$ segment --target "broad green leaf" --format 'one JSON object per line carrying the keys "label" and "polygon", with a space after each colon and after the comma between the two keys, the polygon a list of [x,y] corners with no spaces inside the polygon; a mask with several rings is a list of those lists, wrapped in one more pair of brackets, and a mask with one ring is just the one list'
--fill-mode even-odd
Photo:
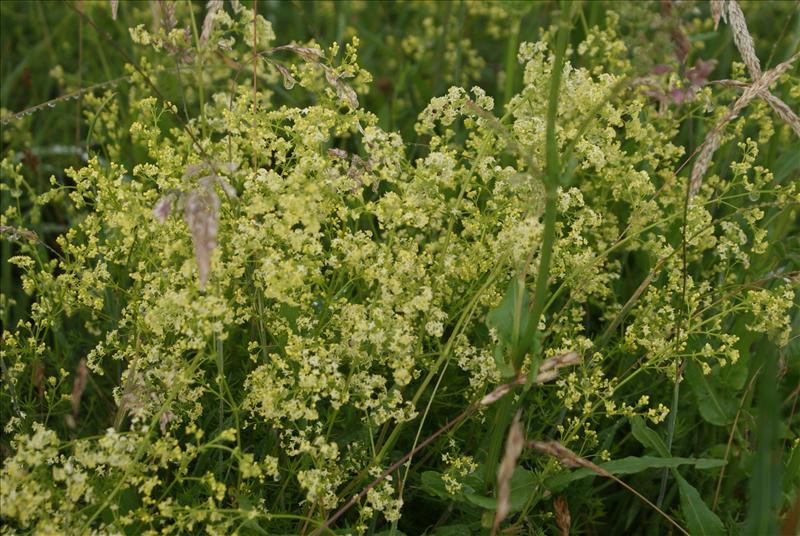
{"label": "broad green leaf", "polygon": [[513,277],[508,286],[500,304],[487,314],[486,321],[487,326],[496,330],[499,340],[509,346],[513,346],[527,323],[529,302],[528,293],[523,282],[517,277]]}
{"label": "broad green leaf", "polygon": [[712,424],[720,426],[725,426],[732,422],[735,416],[736,410],[736,406],[734,400],[730,397],[724,397],[719,394],[715,386],[710,382],[710,378],[704,375],[699,365],[689,360],[685,370],[685,375],[688,382],[697,399],[698,409],[703,419]]}
{"label": "broad green leaf", "polygon": [[674,457],[668,458],[664,458],[648,456],[641,457],[628,457],[617,460],[610,461],[600,465],[601,468],[613,474],[628,474],[640,472],[652,468],[671,468],[689,464],[693,465],[696,467],[701,466],[705,468],[718,467],[725,465],[726,461],[719,459],[695,458]]}
{"label": "broad green leaf", "polygon": [[[248,519],[242,524],[242,528],[246,528],[255,533],[259,534],[263,534],[267,535],[269,533],[259,526],[258,522],[254,519]],[[253,510],[253,506],[250,500],[246,495],[240,494],[238,498],[240,507],[243,511],[248,512]],[[246,530],[242,532],[247,533]]]}
{"label": "broad green leaf", "polygon": [[679,488],[681,509],[687,522],[689,531],[691,535],[714,536],[724,534],[724,527],[721,521],[708,507],[702,499],[698,491],[691,485],[675,470],[673,474],[678,482]]}
{"label": "broad green leaf", "polygon": [[496,331],[499,343],[494,352],[495,361],[503,377],[507,378],[514,376],[515,372],[510,356],[510,351],[517,346],[528,322],[529,314],[529,297],[524,282],[517,277],[512,277],[501,303],[487,314],[486,321],[486,326]]}
{"label": "broad green leaf", "polygon": [[509,349],[510,348],[501,342],[494,348],[493,355],[494,359],[502,378],[506,378],[506,379],[514,377],[516,373],[512,363]]}
{"label": "broad green leaf", "polygon": [[[482,467],[464,479],[462,491],[456,494],[450,494],[447,490],[442,479],[442,474],[434,471],[426,471],[421,476],[421,488],[431,495],[455,502],[467,502],[487,510],[495,510],[497,501],[495,497],[487,497],[474,492],[482,487],[483,479]],[[530,498],[535,488],[536,480],[533,472],[518,466],[511,477],[511,495],[510,500],[512,513],[521,510]]]}
{"label": "broad green leaf", "polygon": [[[688,458],[677,457],[667,458],[645,456],[641,457],[627,457],[598,465],[603,469],[612,474],[619,475],[638,473],[649,469],[668,468],[672,469],[684,465],[693,465],[698,469],[708,469],[723,466],[726,462],[720,459]],[[571,482],[590,476],[596,476],[595,472],[586,468],[582,468],[573,471],[561,473],[545,480],[545,487],[553,492],[564,488]]]}
{"label": "broad green leaf", "polygon": [[[514,472],[511,479],[511,493],[510,500],[511,512],[515,512],[519,511],[523,508],[530,498],[535,489],[536,479],[532,472],[521,467],[517,467]],[[490,510],[496,509],[497,501],[495,497],[487,497],[473,493],[464,493],[465,499],[470,502],[485,509]]]}
{"label": "broad green leaf", "polygon": [[442,478],[441,473],[434,471],[424,471],[421,476],[421,485],[422,489],[431,495],[445,499],[452,500],[453,496],[448,492],[444,485]]}
{"label": "broad green leaf", "polygon": [[648,427],[642,417],[636,416],[630,418],[633,436],[644,446],[654,450],[661,456],[665,458],[670,458],[669,450],[657,432]]}
{"label": "broad green leaf", "polygon": [[794,151],[788,151],[777,159],[772,169],[774,169],[774,178],[776,183],[779,184],[796,172],[800,167],[800,152]]}

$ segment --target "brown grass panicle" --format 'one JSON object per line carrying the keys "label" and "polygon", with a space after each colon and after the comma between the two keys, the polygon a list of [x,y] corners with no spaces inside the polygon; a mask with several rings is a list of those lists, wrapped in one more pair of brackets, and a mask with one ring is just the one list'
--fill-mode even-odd
{"label": "brown grass panicle", "polygon": [[711,11],[716,30],[720,19],[730,24],[735,44],[747,68],[752,81],[749,85],[736,81],[727,81],[744,88],[743,94],[737,99],[730,110],[707,135],[699,155],[692,169],[690,178],[688,194],[690,198],[698,192],[703,178],[710,167],[713,155],[719,147],[721,132],[728,123],[738,116],[742,109],[756,97],[763,98],[777,114],[784,121],[800,136],[800,121],[797,116],[782,100],[770,93],[769,86],[780,78],[790,67],[797,58],[798,54],[763,74],[758,56],[757,56],[753,39],[747,27],[746,20],[740,6],[735,0],[711,0]]}

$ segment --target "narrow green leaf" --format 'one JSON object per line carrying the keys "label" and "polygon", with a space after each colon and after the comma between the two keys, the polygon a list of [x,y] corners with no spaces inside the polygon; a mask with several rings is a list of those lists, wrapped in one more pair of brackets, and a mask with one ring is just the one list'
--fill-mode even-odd
{"label": "narrow green leaf", "polygon": [[681,509],[687,522],[690,534],[695,535],[709,536],[724,535],[724,527],[721,521],[708,507],[702,499],[698,491],[690,484],[676,471],[672,472],[678,483],[679,487]]}
{"label": "narrow green leaf", "polygon": [[699,458],[694,465],[695,469],[701,470],[712,469],[718,468],[726,465],[726,461],[722,459],[706,458]]}
{"label": "narrow green leaf", "polygon": [[[603,469],[614,475],[621,475],[637,473],[650,469],[668,468],[673,469],[683,465],[693,465],[698,469],[709,469],[723,466],[726,462],[722,459],[692,458],[673,457],[669,458],[645,456],[641,457],[628,457],[598,465]],[[590,476],[596,476],[596,472],[586,468],[582,468],[573,471],[561,473],[546,479],[545,487],[553,492],[565,488],[571,482]]]}
{"label": "narrow green leaf", "polygon": [[764,359],[764,365],[758,382],[757,403],[758,412],[755,429],[756,441],[756,450],[752,463],[751,476],[749,484],[749,500],[747,517],[744,534],[776,534],[778,530],[778,519],[781,502],[782,480],[782,451],[779,427],[780,421],[780,406],[781,402],[776,384],[779,354],[776,348],[770,344],[765,344],[760,353]]}

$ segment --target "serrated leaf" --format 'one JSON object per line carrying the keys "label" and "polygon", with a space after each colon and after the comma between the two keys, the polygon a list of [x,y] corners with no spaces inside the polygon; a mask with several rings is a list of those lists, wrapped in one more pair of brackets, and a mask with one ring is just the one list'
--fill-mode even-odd
{"label": "serrated leaf", "polygon": [[681,509],[687,522],[690,534],[694,535],[713,536],[724,534],[724,527],[721,521],[708,507],[702,499],[698,491],[690,484],[675,470],[673,473],[678,483],[679,487]]}
{"label": "serrated leaf", "polygon": [[665,458],[670,458],[669,450],[658,433],[647,426],[643,418],[636,416],[630,418],[633,436],[644,446],[654,450],[661,456]]}
{"label": "serrated leaf", "polygon": [[732,422],[735,416],[736,410],[736,406],[733,398],[721,396],[716,388],[703,373],[699,366],[695,363],[690,361],[686,365],[685,376],[697,399],[698,409],[703,419],[712,424],[719,426],[725,426]]}

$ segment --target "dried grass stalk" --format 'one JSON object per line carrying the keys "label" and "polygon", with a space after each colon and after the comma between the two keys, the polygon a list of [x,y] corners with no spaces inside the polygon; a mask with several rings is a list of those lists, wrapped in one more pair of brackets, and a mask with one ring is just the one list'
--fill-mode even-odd
{"label": "dried grass stalk", "polygon": [[216,13],[223,7],[223,0],[209,0],[206,5],[207,11],[203,23],[200,39],[200,45],[205,44],[209,39],[213,30]]}
{"label": "dried grass stalk", "polygon": [[283,85],[286,90],[290,90],[295,86],[296,81],[288,69],[282,65],[272,62],[272,63],[280,73],[283,79]]}
{"label": "dried grass stalk", "polygon": [[0,226],[0,236],[6,237],[8,240],[16,241],[23,239],[34,242],[38,241],[38,235],[33,231],[23,228],[18,228],[10,226]]}
{"label": "dried grass stalk", "polygon": [[158,0],[158,12],[159,20],[153,22],[163,26],[163,28],[169,32],[171,30],[177,25],[177,20],[175,15],[176,3],[174,0],[168,2],[165,0]]}
{"label": "dried grass stalk", "polygon": [[711,10],[712,18],[714,22],[714,28],[716,32],[719,24],[720,18],[725,18],[725,0],[711,0],[710,4]]}
{"label": "dried grass stalk", "polygon": [[758,80],[762,74],[759,60],[756,54],[753,39],[747,28],[745,17],[738,3],[734,0],[730,0],[726,5],[727,9],[728,21],[733,32],[734,41],[753,80]]}
{"label": "dried grass stalk", "polygon": [[73,426],[78,415],[82,395],[85,390],[88,380],[88,376],[89,372],[86,359],[82,358],[79,362],[75,375],[71,396],[72,419]]}
{"label": "dried grass stalk", "polygon": [[323,53],[320,49],[300,46],[293,44],[287,44],[272,48],[268,50],[269,54],[279,51],[287,50],[295,53],[302,57],[305,61],[313,63],[320,63],[323,59]]}
{"label": "dried grass stalk", "polygon": [[568,448],[555,441],[549,441],[545,442],[533,440],[528,442],[528,447],[557,459],[563,466],[574,468],[586,468],[601,476],[612,479],[642,500],[671,523],[682,534],[690,536],[688,532],[657,506],[633,488],[612,474],[588,460],[579,456]]}
{"label": "dried grass stalk", "polygon": [[356,92],[348,85],[341,80],[345,76],[341,75],[337,75],[334,70],[326,66],[321,65],[324,71],[327,82],[335,89],[338,97],[345,102],[354,110],[358,108],[359,104]]}
{"label": "dried grass stalk", "polygon": [[[574,350],[566,353],[546,359],[541,364],[536,377],[533,383],[542,384],[558,378],[559,374],[558,369],[574,365],[580,362],[580,357]],[[480,405],[486,406],[495,402],[510,392],[515,387],[524,385],[527,381],[527,375],[521,374],[513,381],[499,386],[480,401]]]}
{"label": "dried grass stalk", "polygon": [[204,290],[209,277],[212,251],[217,247],[218,215],[220,204],[220,200],[213,188],[209,186],[205,186],[187,193],[183,199],[184,207],[183,206],[184,217],[191,234],[197,263],[200,289]]}
{"label": "dried grass stalk", "polygon": [[176,418],[175,414],[167,409],[160,415],[159,420],[159,425],[162,435],[166,435],[168,428],[169,423],[175,420]]}
{"label": "dried grass stalk", "polygon": [[786,103],[766,90],[758,95],[765,100],[780,118],[790,126],[799,138],[800,136],[800,119]]}
{"label": "dried grass stalk", "polygon": [[123,374],[123,391],[119,398],[113,427],[119,431],[123,421],[128,412],[138,412],[145,407],[145,401],[148,397],[146,388],[144,382],[137,370],[138,358],[138,353],[128,368]]}
{"label": "dried grass stalk", "polygon": [[223,177],[217,174],[217,170],[233,173],[239,167],[233,162],[217,163],[189,164],[182,178],[188,181],[203,172],[208,172],[208,165],[215,169],[196,181],[194,189],[188,192],[179,194],[172,192],[165,195],[159,200],[153,209],[154,216],[163,224],[171,213],[177,196],[178,209],[182,211],[191,234],[198,268],[199,281],[201,290],[205,289],[210,270],[211,255],[217,244],[217,237],[220,200],[215,191],[215,186],[219,185],[229,199],[238,197],[235,188]]}
{"label": "dried grass stalk", "polygon": [[496,534],[497,530],[510,511],[511,507],[510,499],[511,495],[511,481],[517,461],[522,451],[524,444],[524,439],[523,430],[521,422],[521,410],[518,410],[511,424],[505,446],[505,452],[502,460],[498,468],[497,475],[498,488],[497,489],[497,506],[492,531],[492,535]]}
{"label": "dried grass stalk", "polygon": [[[800,119],[790,107],[783,101],[768,91],[764,90],[758,94],[758,97],[764,99],[782,120],[788,124],[793,130],[800,138]],[[714,82],[722,85],[736,87],[742,89],[748,87],[748,84],[737,80],[723,79]]]}
{"label": "dried grass stalk", "polygon": [[743,93],[724,117],[709,133],[698,158],[693,167],[690,179],[689,196],[695,196],[702,183],[702,179],[710,167],[712,156],[719,146],[721,133],[725,126],[738,116],[741,111],[756,97],[769,92],[769,86],[780,78],[792,65],[800,55],[798,52],[788,60],[778,65],[774,68],[762,74],[760,78],[745,88]]}
{"label": "dried grass stalk", "polygon": [[117,20],[117,16],[119,4],[119,0],[111,0],[109,1],[111,12],[111,14],[112,20],[116,21]]}
{"label": "dried grass stalk", "polygon": [[[352,110],[358,109],[359,105],[357,94],[349,85],[345,83],[342,79],[351,77],[353,75],[342,73],[337,75],[334,69],[322,63],[324,58],[322,51],[318,49],[291,44],[287,44],[272,48],[267,52],[272,53],[285,50],[290,51],[298,55],[305,61],[315,65],[323,70],[326,81],[334,88],[338,97],[343,101],[347,103]],[[275,62],[272,62],[281,73],[284,79],[284,85],[288,90],[295,84],[294,80],[286,69]]]}
{"label": "dried grass stalk", "polygon": [[559,536],[569,536],[571,524],[571,518],[568,504],[564,496],[558,496],[554,501],[554,510],[556,523],[559,530]]}
{"label": "dried grass stalk", "polygon": [[172,210],[172,205],[174,198],[174,194],[168,194],[160,199],[156,205],[153,209],[153,213],[156,218],[161,224],[165,223],[170,214]]}
{"label": "dried grass stalk", "polygon": [[[699,190],[702,183],[702,179],[710,167],[713,156],[719,146],[719,136],[722,129],[715,127],[707,136],[702,149],[693,167],[690,179],[689,192],[690,198],[694,196]],[[723,127],[727,122],[719,124]]]}
{"label": "dried grass stalk", "polygon": [[582,467],[590,469],[598,474],[602,476],[611,476],[608,472],[596,465],[586,459],[582,458],[566,447],[555,441],[547,441],[545,442],[533,440],[528,443],[529,447],[557,459],[563,465],[567,467],[574,468]]}

